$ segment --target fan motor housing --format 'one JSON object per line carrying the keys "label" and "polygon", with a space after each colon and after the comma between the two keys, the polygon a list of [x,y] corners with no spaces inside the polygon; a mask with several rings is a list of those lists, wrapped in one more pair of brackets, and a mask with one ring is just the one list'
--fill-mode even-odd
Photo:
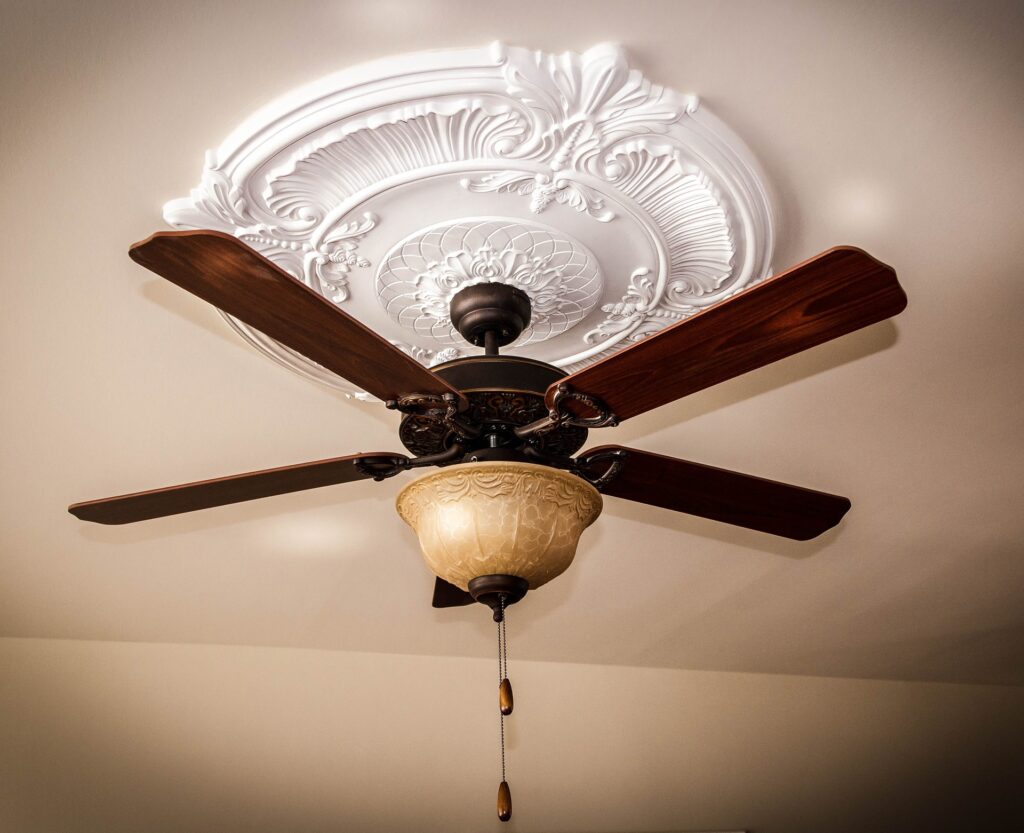
{"label": "fan motor housing", "polygon": [[[495,451],[502,449],[513,450],[522,443],[514,437],[513,430],[542,418],[549,413],[544,397],[548,386],[567,376],[560,368],[532,359],[502,354],[502,356],[475,356],[456,359],[436,366],[432,370],[466,397],[468,406],[459,416],[471,424],[485,426],[479,447]],[[417,414],[406,414],[401,421],[399,435],[404,447],[417,456],[444,452],[459,440],[455,432],[438,420]],[[586,443],[587,429],[573,426],[562,426],[531,438],[532,446],[544,454],[569,457]],[[476,450],[469,446],[467,453]]]}

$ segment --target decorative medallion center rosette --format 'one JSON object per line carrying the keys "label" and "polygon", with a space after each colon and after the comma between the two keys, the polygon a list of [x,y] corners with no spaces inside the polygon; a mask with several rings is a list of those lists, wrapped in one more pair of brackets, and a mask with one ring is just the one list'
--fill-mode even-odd
{"label": "decorative medallion center rosette", "polygon": [[[446,304],[458,289],[484,280],[516,285],[532,298],[533,324],[514,348],[571,372],[720,301],[769,275],[773,240],[771,209],[757,164],[739,139],[693,97],[653,83],[629,66],[622,48],[604,43],[582,53],[550,54],[496,43],[489,47],[402,55],[346,70],[290,93],[249,118],[207,159],[201,182],[188,198],[168,202],[163,215],[176,228],[212,228],[233,234],[428,366],[472,349],[453,334]],[[346,382],[242,323],[228,319],[246,340],[293,370],[344,390]]]}
{"label": "decorative medallion center rosette", "polygon": [[376,281],[377,296],[393,321],[447,347],[463,347],[466,343],[450,323],[449,302],[460,290],[478,283],[499,282],[514,286],[527,294],[532,304],[532,322],[516,342],[519,347],[563,333],[582,321],[594,308],[602,295],[603,282],[597,260],[583,245],[537,223],[485,218],[475,218],[428,228],[397,244],[381,262]]}

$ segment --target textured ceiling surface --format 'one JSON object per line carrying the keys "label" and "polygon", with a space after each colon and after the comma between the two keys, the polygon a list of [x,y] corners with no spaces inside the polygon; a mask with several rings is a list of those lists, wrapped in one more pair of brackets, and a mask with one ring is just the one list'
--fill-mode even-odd
{"label": "textured ceiling surface", "polygon": [[3,326],[0,330],[2,480],[0,635],[9,636],[300,647],[431,655],[490,657],[493,625],[480,609],[431,610],[431,579],[393,505],[398,482],[352,484],[122,528],[86,526],[63,511],[70,501],[395,445],[395,415],[287,373],[240,342],[214,310],[129,262],[126,246],[161,226],[160,206],[193,185],[204,153],[256,108],[287,90],[344,66],[403,51],[484,44],[495,38],[552,52],[618,40],[647,77],[702,98],[749,144],[766,171],[778,210],[777,267],[843,242],[861,246],[896,268],[911,300],[903,316],[645,415],[593,439],[618,442],[850,496],[854,507],[840,528],[811,543],[788,542],[614,500],[584,538],[573,569],[515,609],[511,632],[518,658],[564,662],[1024,685],[1023,559],[1021,374],[1024,148],[1020,6],[983,3],[968,15],[948,4],[679,3],[353,4],[42,4],[6,4],[2,51]]}

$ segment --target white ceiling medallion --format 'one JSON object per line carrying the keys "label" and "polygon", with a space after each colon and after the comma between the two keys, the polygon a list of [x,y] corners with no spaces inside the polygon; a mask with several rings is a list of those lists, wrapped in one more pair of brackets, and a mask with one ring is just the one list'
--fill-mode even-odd
{"label": "white ceiling medallion", "polygon": [[[743,143],[693,97],[656,86],[628,66],[623,50],[613,44],[557,55],[494,44],[486,48],[428,52],[390,58],[337,73],[279,99],[250,117],[207,157],[201,183],[190,195],[166,204],[164,218],[176,228],[215,228],[232,233],[427,365],[475,352],[452,331],[446,303],[459,288],[482,281],[506,281],[526,291],[533,303],[533,324],[509,350],[574,370],[726,298],[769,274],[773,235],[770,203],[758,167]],[[290,368],[345,391],[344,381],[244,324],[228,319],[249,342]]]}

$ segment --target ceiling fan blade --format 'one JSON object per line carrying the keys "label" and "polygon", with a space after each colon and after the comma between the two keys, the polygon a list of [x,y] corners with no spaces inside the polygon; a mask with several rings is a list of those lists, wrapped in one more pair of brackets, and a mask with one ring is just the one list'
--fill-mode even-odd
{"label": "ceiling fan blade", "polygon": [[619,419],[623,420],[900,313],[908,301],[892,269],[856,247],[836,247],[825,252],[693,316],[668,327],[646,339],[557,382],[547,389],[547,404],[552,406],[558,385],[566,382],[576,391],[600,398]]}
{"label": "ceiling fan blade", "polygon": [[215,230],[158,232],[131,247],[129,253],[134,261],[303,355],[385,401],[416,393],[461,395],[431,371],[235,237]]}
{"label": "ceiling fan blade", "polygon": [[[372,464],[379,461],[383,465],[396,459],[407,459],[402,455],[378,453],[374,454],[359,454],[264,470],[73,504],[67,511],[82,520],[105,524],[124,524],[283,494],[369,478],[373,476]],[[359,460],[368,465],[358,466]]]}
{"label": "ceiling fan blade", "polygon": [[[622,470],[601,490],[605,494],[797,540],[809,540],[837,525],[852,505],[847,498],[635,449],[609,445],[585,452],[581,457],[614,451],[626,451]],[[595,463],[596,470],[587,474],[602,474],[610,464]]]}
{"label": "ceiling fan blade", "polygon": [[464,606],[474,603],[473,597],[468,593],[438,577],[435,581],[432,603],[433,608],[444,608]]}

